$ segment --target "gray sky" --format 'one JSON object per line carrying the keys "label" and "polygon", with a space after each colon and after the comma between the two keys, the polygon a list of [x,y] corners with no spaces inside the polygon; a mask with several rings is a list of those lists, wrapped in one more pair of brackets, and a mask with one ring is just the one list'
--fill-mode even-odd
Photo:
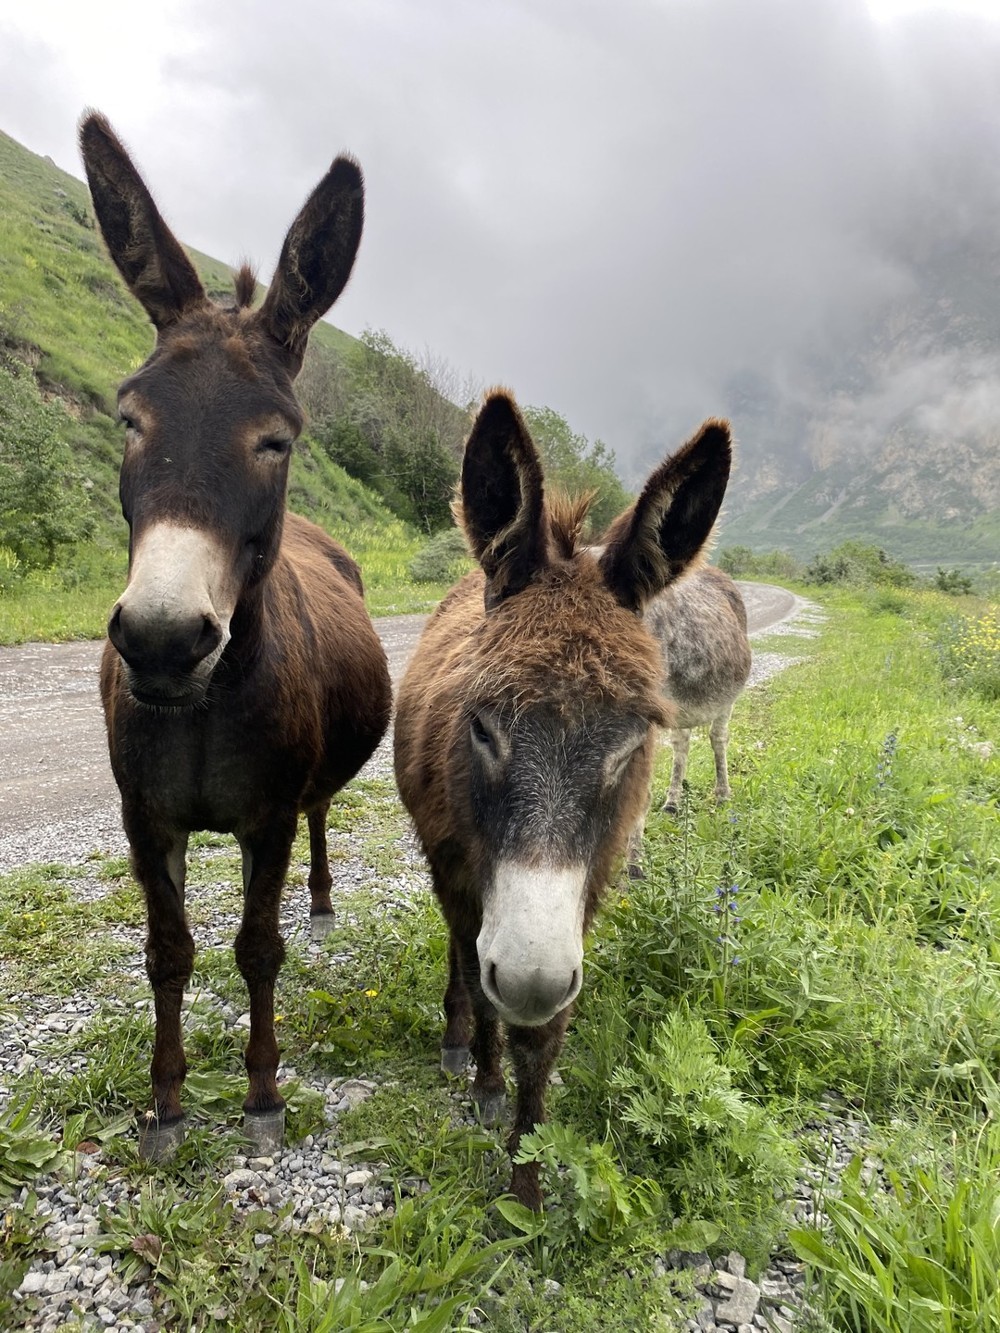
{"label": "gray sky", "polygon": [[419,354],[426,347],[481,384],[507,382],[524,402],[554,406],[581,432],[607,441],[624,466],[674,444],[704,414],[720,410],[723,385],[739,371],[793,380],[801,347],[847,337],[877,305],[911,290],[915,274],[897,239],[909,227],[935,226],[960,236],[1000,201],[1000,2],[930,7],[918,0],[393,0],[241,0],[102,1],[35,0],[0,18],[0,128],[79,176],[74,124],[85,104],[103,109],[130,146],[170,224],[185,241],[226,261],[254,258],[266,279],[294,211],[338,150],[354,151],[366,172],[368,223],[354,277],[332,318],[351,333],[379,327]]}

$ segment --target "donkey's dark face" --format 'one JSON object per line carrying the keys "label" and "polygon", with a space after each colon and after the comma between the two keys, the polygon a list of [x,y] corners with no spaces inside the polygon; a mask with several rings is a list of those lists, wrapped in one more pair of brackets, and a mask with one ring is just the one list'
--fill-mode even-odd
{"label": "donkey's dark face", "polygon": [[113,260],[158,330],[157,347],[145,365],[121,386],[118,409],[127,429],[119,492],[130,531],[129,584],[109,618],[108,635],[126,664],[129,687],[138,702],[161,707],[184,707],[200,702],[229,640],[236,608],[249,589],[267,576],[280,544],[291,446],[303,423],[292,389],[312,325],[339,295],[351,271],[363,225],[363,187],[359,167],[349,159],[338,158],[308,200],[287,235],[273,283],[260,310],[250,310],[254,283],[247,269],[237,277],[237,308],[224,310],[210,301],[184,252],[163,221],[127,153],[102,117],[93,114],[81,124],[81,146],[99,222]]}
{"label": "donkey's dark face", "polygon": [[281,533],[291,446],[303,423],[286,365],[275,347],[271,349],[241,314],[212,311],[186,318],[166,336],[145,366],[121,386],[118,409],[125,424],[125,449],[120,478],[121,505],[130,530],[130,578],[109,622],[109,635],[127,665],[130,685],[138,700],[163,706],[197,701],[229,639],[233,613],[244,591],[267,574],[276,556]]}

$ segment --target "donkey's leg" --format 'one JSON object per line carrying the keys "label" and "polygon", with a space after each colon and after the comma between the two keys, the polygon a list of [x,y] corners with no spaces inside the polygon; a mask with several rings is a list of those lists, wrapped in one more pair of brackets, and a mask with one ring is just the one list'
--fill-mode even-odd
{"label": "donkey's leg", "polygon": [[181,1092],[187,1070],[180,1023],[183,994],[192,973],[195,949],[184,911],[185,861],[188,834],[149,829],[139,813],[123,810],[123,820],[131,846],[133,871],[144,892],[147,909],[146,969],[154,995],[155,1035],[151,1072],[153,1106],[140,1120],[140,1155],[152,1161],[167,1160],[184,1138]]}
{"label": "donkey's leg", "polygon": [[449,948],[449,979],[444,998],[446,1026],[441,1049],[441,1068],[443,1072],[454,1075],[461,1074],[467,1066],[470,1054],[470,1041],[473,1024],[472,1003],[462,970],[460,952],[456,942],[454,933],[450,931]]}
{"label": "donkey's leg", "polygon": [[335,924],[330,892],[332,883],[329,865],[327,843],[327,819],[330,803],[328,799],[309,811],[307,817],[310,840],[310,870],[308,884],[310,895],[310,921],[312,940],[317,941],[323,940]]}
{"label": "donkey's leg", "polygon": [[[550,1073],[561,1048],[572,1013],[572,1006],[568,1006],[547,1023],[537,1027],[509,1027],[508,1042],[515,1069],[517,1089],[515,1120],[508,1142],[508,1149],[512,1157],[516,1154],[522,1136],[544,1121],[544,1099]],[[515,1164],[512,1169],[511,1191],[522,1204],[541,1212],[542,1202],[538,1163]]]}
{"label": "donkey's leg", "polygon": [[284,1127],[284,1101],[278,1090],[276,1078],[279,1055],[274,1029],[274,988],[285,950],[279,927],[280,897],[290,857],[297,821],[295,812],[276,813],[268,827],[239,837],[243,855],[244,907],[242,922],[235,943],[235,959],[248,988],[250,1007],[250,1034],[244,1058],[250,1083],[244,1104],[246,1133],[264,1153],[281,1147]]}
{"label": "donkey's leg", "polygon": [[480,962],[474,933],[455,930],[453,936],[459,956],[460,968],[474,1017],[474,1029],[470,1049],[477,1071],[472,1087],[472,1094],[480,1120],[486,1126],[492,1125],[502,1116],[506,1099],[506,1089],[501,1069],[503,1042],[499,1019],[493,1006],[483,991],[480,976]]}
{"label": "donkey's leg", "polygon": [[687,766],[691,734],[690,729],[670,728],[669,737],[673,753],[673,762],[670,786],[662,808],[666,812],[676,813],[679,808],[682,797],[682,788]]}
{"label": "donkey's leg", "polygon": [[726,801],[731,795],[728,776],[727,753],[729,734],[729,723],[733,706],[731,705],[712,721],[710,732],[710,739],[715,759],[716,775],[715,797],[718,802]]}

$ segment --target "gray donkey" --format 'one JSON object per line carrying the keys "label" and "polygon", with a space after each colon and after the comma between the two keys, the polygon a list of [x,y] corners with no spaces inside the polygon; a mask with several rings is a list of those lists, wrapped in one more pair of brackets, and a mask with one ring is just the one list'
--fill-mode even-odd
{"label": "gray donkey", "polygon": [[[716,765],[715,799],[721,803],[730,797],[727,760],[729,722],[734,703],[746,685],[752,665],[745,605],[736,584],[724,571],[705,565],[689,573],[656,595],[647,605],[643,619],[661,648],[664,669],[663,690],[675,709],[674,724],[667,729],[674,756],[671,779],[662,810],[676,813],[680,804],[689,751],[691,730],[697,726],[708,726]],[[628,874],[633,878],[641,877],[641,849],[645,820],[643,815],[634,828],[628,843]]]}
{"label": "gray donkey", "polygon": [[748,638],[746,609],[741,594],[732,579],[718,568],[703,566],[661,591],[647,606],[644,619],[660,645],[665,669],[665,693],[676,708],[676,718],[668,733],[673,751],[673,771],[663,810],[676,811],[680,803],[692,729],[697,726],[709,726],[716,768],[715,798],[721,802],[730,796],[727,762],[728,728],[733,705],[745,686],[751,669],[751,651]]}

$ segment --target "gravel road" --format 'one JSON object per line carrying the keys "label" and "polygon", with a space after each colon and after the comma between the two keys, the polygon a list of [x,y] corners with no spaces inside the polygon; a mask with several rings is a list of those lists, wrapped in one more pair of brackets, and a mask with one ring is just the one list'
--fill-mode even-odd
{"label": "gravel road", "polygon": [[[101,642],[77,642],[0,648],[0,873],[31,862],[78,863],[93,853],[125,854],[117,790],[110,770],[97,687]],[[786,590],[768,585],[742,583],[752,633],[759,633],[787,621],[804,607],[802,601]],[[394,685],[399,681],[426,618],[419,615],[378,618],[375,623],[386,650]],[[787,663],[785,658],[767,653],[756,662],[752,685]]]}

